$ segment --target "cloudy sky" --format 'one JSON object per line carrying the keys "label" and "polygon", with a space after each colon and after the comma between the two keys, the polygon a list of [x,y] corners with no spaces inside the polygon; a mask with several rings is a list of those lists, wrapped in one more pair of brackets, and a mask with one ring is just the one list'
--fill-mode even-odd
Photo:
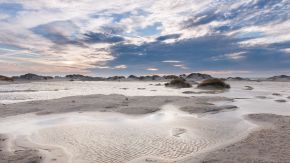
{"label": "cloudy sky", "polygon": [[42,74],[53,74],[57,75],[75,73],[94,75],[131,74],[167,74],[197,72],[202,72],[219,75],[247,76],[258,75],[290,74],[290,0],[284,0],[140,0],[111,0],[107,1],[95,0],[0,0],[0,74],[12,75],[30,72]]}

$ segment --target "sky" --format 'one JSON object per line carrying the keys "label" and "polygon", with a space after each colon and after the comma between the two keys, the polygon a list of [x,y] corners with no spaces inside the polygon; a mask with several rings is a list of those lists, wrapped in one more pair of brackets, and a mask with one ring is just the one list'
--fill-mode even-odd
{"label": "sky", "polygon": [[7,75],[16,75],[30,72],[34,73],[52,75],[60,75],[77,73],[98,76],[120,75],[169,74],[178,74],[194,72],[200,72],[220,76],[262,76],[284,74],[290,75],[290,0],[284,0],[139,0],[112,0],[108,1],[94,0],[0,0],[0,74]]}

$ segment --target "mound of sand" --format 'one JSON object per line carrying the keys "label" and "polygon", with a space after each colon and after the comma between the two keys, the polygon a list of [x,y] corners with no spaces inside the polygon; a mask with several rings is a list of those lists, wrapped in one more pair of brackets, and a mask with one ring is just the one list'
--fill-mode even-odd
{"label": "mound of sand", "polygon": [[186,81],[186,80],[182,78],[178,78],[174,79],[170,82],[165,84],[166,87],[170,87],[181,88],[189,88],[193,86],[189,83],[187,82]]}
{"label": "mound of sand", "polygon": [[217,78],[213,78],[211,79],[205,80],[198,85],[198,88],[203,89],[229,89],[230,87],[230,85],[226,83],[222,80]]}

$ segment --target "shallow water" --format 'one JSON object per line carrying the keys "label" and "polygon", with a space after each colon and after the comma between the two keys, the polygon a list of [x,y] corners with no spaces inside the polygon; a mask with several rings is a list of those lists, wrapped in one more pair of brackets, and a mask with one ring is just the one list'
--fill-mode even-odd
{"label": "shallow water", "polygon": [[140,116],[131,116],[115,113],[73,113],[43,116],[27,115],[5,118],[0,121],[0,133],[6,133],[22,139],[26,137],[34,144],[46,145],[64,148],[64,153],[68,153],[69,160],[76,163],[83,162],[114,162],[118,163],[130,161],[143,157],[152,157],[170,161],[178,160],[222,144],[228,140],[234,139],[248,133],[254,126],[244,121],[235,119],[227,120],[211,120],[193,115],[180,111],[174,105],[165,105],[161,111],[152,114]]}

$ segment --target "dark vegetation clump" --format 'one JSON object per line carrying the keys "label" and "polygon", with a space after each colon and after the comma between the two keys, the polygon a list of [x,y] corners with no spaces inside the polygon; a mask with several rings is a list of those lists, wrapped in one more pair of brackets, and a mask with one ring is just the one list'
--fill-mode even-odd
{"label": "dark vegetation clump", "polygon": [[6,81],[11,82],[15,80],[12,78],[0,75],[0,81]]}
{"label": "dark vegetation clump", "polygon": [[170,87],[181,88],[189,88],[193,86],[189,83],[187,82],[186,81],[186,80],[182,78],[177,78],[170,81],[170,82],[165,84],[166,87]]}
{"label": "dark vegetation clump", "polygon": [[230,87],[230,85],[226,83],[221,79],[215,78],[211,78],[213,79],[209,79],[205,80],[198,85],[198,88],[205,89],[229,89]]}

